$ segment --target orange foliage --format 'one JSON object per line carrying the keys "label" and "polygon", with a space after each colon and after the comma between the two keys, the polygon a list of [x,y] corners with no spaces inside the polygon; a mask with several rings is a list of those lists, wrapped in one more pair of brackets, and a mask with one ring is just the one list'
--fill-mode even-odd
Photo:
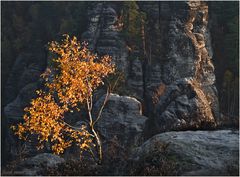
{"label": "orange foliage", "polygon": [[115,71],[114,65],[111,62],[111,57],[107,55],[99,58],[88,50],[86,43],[80,44],[75,36],[71,39],[67,34],[61,43],[54,41],[49,44],[49,50],[59,56],[55,59],[53,59],[55,66],[52,70],[48,68],[41,76],[46,80],[46,86],[48,93],[41,90],[36,91],[38,97],[32,100],[31,105],[23,110],[27,113],[24,116],[24,122],[12,127],[20,139],[27,140],[28,134],[34,134],[38,135],[38,149],[44,148],[44,142],[50,142],[52,151],[57,154],[63,153],[65,149],[75,144],[78,145],[81,150],[89,150],[94,146],[93,139],[96,136],[95,131],[92,135],[88,129],[83,126],[79,128],[71,126],[64,121],[64,113],[71,111],[75,108],[79,111],[78,105],[87,103],[91,100],[93,92],[96,88],[104,83],[103,78]]}

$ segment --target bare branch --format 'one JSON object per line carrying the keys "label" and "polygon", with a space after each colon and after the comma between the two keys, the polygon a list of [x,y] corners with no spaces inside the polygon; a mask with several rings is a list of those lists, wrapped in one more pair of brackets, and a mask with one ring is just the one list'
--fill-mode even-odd
{"label": "bare branch", "polygon": [[91,113],[90,102],[89,104],[89,100],[87,97],[87,106],[89,118],[90,123],[89,121],[90,126],[94,125],[93,124],[93,121]]}
{"label": "bare branch", "polygon": [[113,86],[110,91],[113,92],[122,74],[122,72],[120,73],[119,74],[116,80],[113,85]]}
{"label": "bare branch", "polygon": [[104,102],[103,103],[100,109],[97,117],[93,124],[93,125],[100,119],[103,109],[105,106],[107,102],[110,95],[110,87],[108,87]]}
{"label": "bare branch", "polygon": [[95,156],[92,150],[90,148],[89,151],[91,155],[95,162],[97,162],[98,161]]}
{"label": "bare branch", "polygon": [[[73,129],[78,130],[83,130],[79,127],[76,127],[69,124],[63,121],[61,122],[66,125],[67,126],[68,126]],[[90,136],[93,137],[95,136],[89,133]]]}
{"label": "bare branch", "polygon": [[90,95],[90,111],[92,111],[93,102],[92,95],[91,93]]}

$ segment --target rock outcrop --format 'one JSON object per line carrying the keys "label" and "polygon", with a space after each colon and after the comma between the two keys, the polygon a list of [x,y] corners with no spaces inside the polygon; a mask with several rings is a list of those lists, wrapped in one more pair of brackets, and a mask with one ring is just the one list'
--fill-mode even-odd
{"label": "rock outcrop", "polygon": [[7,128],[4,133],[5,137],[2,141],[5,145],[3,148],[8,160],[13,159],[17,156],[20,143],[17,140],[17,136],[13,135],[9,127],[23,121],[24,108],[30,104],[31,99],[33,99],[36,95],[35,91],[41,86],[40,75],[44,70],[48,59],[44,56],[45,52],[43,46],[37,42],[36,43],[33,48],[35,49],[31,52],[23,53],[18,56],[12,68],[12,70],[8,79],[7,84],[4,89],[3,103],[4,107],[3,112],[4,125],[3,126]]}
{"label": "rock outcrop", "polygon": [[89,20],[87,31],[82,34],[82,40],[88,42],[90,48],[94,51],[101,55],[105,55],[106,54],[112,56],[114,61],[118,67],[118,69],[122,71],[126,71],[128,67],[128,63],[127,58],[128,54],[125,43],[116,24],[118,15],[117,15],[116,11],[113,7],[114,5],[108,2],[94,2],[88,12]]}
{"label": "rock outcrop", "polygon": [[[211,46],[211,40],[208,28],[208,8],[206,2],[192,2],[139,2],[138,4],[141,10],[147,14],[147,21],[145,29],[145,49],[146,53],[145,56],[138,56],[132,60],[129,59],[129,54],[118,24],[119,12],[122,6],[118,4],[110,2],[95,2],[91,3],[88,13],[88,24],[87,31],[82,34],[82,39],[88,42],[91,49],[101,55],[106,54],[111,55],[119,71],[125,74],[127,89],[132,92],[129,94],[139,99],[144,105],[144,114],[151,118],[151,121],[156,122],[158,131],[166,131],[176,129],[205,128],[205,124],[214,127],[218,121],[218,102],[215,81],[214,68],[211,62],[212,51]],[[15,64],[9,78],[6,88],[6,103],[5,112],[7,116],[13,113],[19,117],[21,116],[21,108],[19,98],[22,89],[27,85],[31,83],[37,82],[40,72],[44,70],[44,66],[48,61],[43,59],[43,55],[39,55],[38,59],[34,62],[31,55],[20,55]],[[134,50],[135,54],[141,54]]]}
{"label": "rock outcrop", "polygon": [[[36,83],[31,83],[22,88],[16,99],[12,102],[5,106],[4,111],[4,117],[7,121],[5,122],[7,129],[4,141],[4,148],[6,152],[7,155],[8,153],[8,160],[16,158],[22,150],[23,144],[19,142],[17,137],[13,134],[12,130],[8,130],[10,126],[15,125],[23,121],[24,108],[29,105],[29,101],[30,102],[32,98],[36,96],[35,91],[38,87],[37,83],[35,82]],[[31,150],[36,152],[36,148],[31,147],[31,143],[27,142],[26,141],[25,145],[28,146],[28,154]]]}
{"label": "rock outcrop", "polygon": [[[208,11],[207,4],[203,2],[194,2],[167,2],[159,3],[159,8],[153,8],[152,10],[158,11],[160,20],[158,19],[154,22],[160,23],[162,17],[161,13],[165,14],[163,21],[168,28],[161,28],[160,37],[166,38],[166,44],[164,54],[157,57],[152,57],[151,62],[148,60],[147,72],[144,74],[145,78],[145,103],[150,116],[154,118],[157,125],[158,131],[163,131],[198,128],[208,128],[215,127],[219,117],[218,112],[218,104],[217,93],[215,85],[215,81],[214,68],[211,61],[212,52],[211,45],[211,40],[207,24],[208,20]],[[158,10],[166,6],[162,12]],[[143,6],[148,5],[147,1]],[[158,69],[155,68],[159,65]],[[153,33],[152,35],[157,35]]]}
{"label": "rock outcrop", "polygon": [[[136,168],[141,168],[140,171],[144,169],[144,165],[148,166],[150,170],[152,166],[160,165],[157,163],[160,162],[163,157],[166,161],[171,162],[175,164],[175,169],[167,174],[169,175],[189,175],[193,176],[198,175],[216,175],[238,175],[239,171],[239,133],[237,130],[236,132],[229,130],[220,130],[218,131],[196,131],[174,132],[170,132],[159,134],[153,137],[147,141],[142,145],[136,149],[135,153],[132,154],[135,163],[134,163]],[[176,174],[173,173],[177,171]]]}
{"label": "rock outcrop", "polygon": [[4,107],[5,106],[13,101],[17,97],[21,90],[22,89],[27,85],[38,81],[40,75],[44,70],[46,66],[47,62],[46,53],[45,54],[44,44],[41,42],[36,41],[29,49],[27,52],[20,53],[16,59],[11,71],[7,80],[6,86],[4,86],[3,103]]}
{"label": "rock outcrop", "polygon": [[[205,128],[215,127],[219,117],[217,93],[215,85],[215,81],[214,68],[211,61],[212,54],[211,43],[211,39],[208,28],[208,5],[204,2],[193,1],[189,2],[138,2],[139,8],[147,14],[147,23],[145,29],[145,42],[146,46],[142,50],[146,51],[144,56],[137,56],[142,52],[134,51],[128,56],[128,52],[121,52],[124,48],[124,40],[121,38],[120,31],[112,25],[117,21],[116,7],[111,3],[97,3],[95,7],[90,10],[89,29],[83,36],[87,36],[86,40],[88,41],[93,50],[101,53],[110,52],[109,54],[114,56],[114,60],[117,64],[118,69],[125,74],[127,89],[131,91],[131,94],[140,100],[144,105],[144,114],[151,118],[150,121],[157,123],[157,131],[164,131],[180,129]],[[116,42],[115,38],[122,42],[114,51]],[[130,58],[134,53],[134,59]],[[120,56],[118,52],[123,53]]]}
{"label": "rock outcrop", "polygon": [[137,98],[142,101],[143,101],[144,90],[143,87],[144,82],[143,79],[143,69],[142,62],[138,58],[134,60],[133,60],[130,65],[129,67],[129,71],[127,80],[127,84],[128,88],[130,91],[132,96],[136,97]]}
{"label": "rock outcrop", "polygon": [[[141,143],[147,117],[143,116],[141,110],[141,103],[134,98],[126,96],[120,96],[116,94],[111,94],[108,101],[103,110],[101,117],[96,125],[98,129],[104,140],[108,141],[112,139],[117,138],[120,144],[128,149],[130,147]],[[104,96],[95,104],[95,112],[98,112],[104,100],[105,96]]]}
{"label": "rock outcrop", "polygon": [[[150,136],[160,132],[175,130],[204,129],[214,128],[219,121],[218,99],[215,84],[214,68],[211,62],[212,53],[211,44],[211,36],[208,29],[208,10],[207,3],[202,1],[178,2],[154,2],[137,2],[140,10],[144,11],[147,16],[145,31],[145,48],[146,54],[143,56],[137,56],[130,60],[129,52],[126,45],[121,29],[118,24],[121,8],[121,3],[109,2],[89,2],[88,21],[87,31],[82,34],[82,39],[88,42],[91,49],[101,55],[106,54],[111,55],[119,71],[125,75],[126,83],[125,89],[130,90],[129,96],[133,96],[140,100],[143,105],[143,114],[149,117],[148,122],[149,126],[145,128],[146,132],[152,131]],[[34,95],[34,91],[38,83],[40,73],[46,68],[47,60],[43,46],[38,44],[37,51],[32,51],[25,54],[20,54],[16,61],[5,87],[4,112],[7,125],[21,121],[23,112],[23,109]],[[112,95],[107,106],[104,110],[103,114],[103,118],[98,125],[103,135],[109,138],[110,134],[106,134],[105,130],[113,133],[119,135],[120,141],[126,144],[134,139],[142,132],[146,118],[139,113],[140,102],[130,97],[121,97],[116,95]],[[132,51],[131,55],[140,55],[140,51]],[[105,93],[99,91],[98,98]]]}
{"label": "rock outcrop", "polygon": [[11,172],[7,171],[3,171],[3,175],[11,175],[16,176],[14,175],[27,176],[33,176],[40,175],[44,172],[42,170],[46,169],[47,168],[51,168],[55,167],[60,164],[65,162],[65,160],[59,156],[48,153],[42,153],[30,158],[28,158],[22,161],[16,165],[14,169],[13,168]]}
{"label": "rock outcrop", "polygon": [[34,83],[32,83],[28,84],[22,88],[15,100],[7,105],[4,110],[5,111],[5,115],[8,120],[9,123],[16,123],[21,121],[22,119],[22,118],[24,112],[23,110],[27,105],[28,107],[29,103],[34,96],[36,96],[35,92],[38,87],[36,82]]}

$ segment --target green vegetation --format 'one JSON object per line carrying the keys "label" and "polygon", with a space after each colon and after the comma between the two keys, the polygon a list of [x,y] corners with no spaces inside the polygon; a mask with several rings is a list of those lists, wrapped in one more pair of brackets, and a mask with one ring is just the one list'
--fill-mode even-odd
{"label": "green vegetation", "polygon": [[142,44],[142,39],[144,36],[144,28],[146,21],[146,14],[140,10],[136,2],[137,1],[124,1],[123,4],[122,12],[123,26],[123,34],[125,38],[127,41],[127,43],[131,49],[137,49],[140,47],[138,46]]}

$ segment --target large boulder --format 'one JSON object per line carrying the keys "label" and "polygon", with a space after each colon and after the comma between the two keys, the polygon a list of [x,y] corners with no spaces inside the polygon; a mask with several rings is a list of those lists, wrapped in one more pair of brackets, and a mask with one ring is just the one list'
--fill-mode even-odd
{"label": "large boulder", "polygon": [[[109,98],[103,110],[101,117],[97,123],[96,128],[102,142],[103,157],[103,163],[106,164],[104,168],[104,175],[126,175],[127,164],[128,154],[136,147],[143,143],[145,123],[148,117],[143,116],[142,113],[141,103],[136,99],[132,97],[126,96],[120,96],[116,94],[110,94]],[[105,97],[105,94],[94,106],[95,109],[94,112],[97,113],[102,104]]]}
{"label": "large boulder", "polygon": [[6,175],[13,175],[30,176],[42,175],[44,169],[57,167],[57,165],[58,165],[65,162],[66,161],[62,158],[56,155],[49,153],[42,153],[30,158],[28,158],[24,160],[17,164],[16,165],[12,171],[12,172],[7,171],[3,171],[3,174]]}
{"label": "large boulder", "polygon": [[216,126],[214,117],[212,111],[211,107],[209,107],[209,102],[206,96],[199,85],[195,82],[193,78],[183,78],[185,79],[180,79],[175,82],[169,86],[166,86],[165,90],[161,97],[156,105],[156,109],[155,109],[154,113],[156,121],[159,127],[159,131],[179,130],[196,129],[203,128],[207,129],[212,128]]}
{"label": "large boulder", "polygon": [[[110,140],[115,137],[117,137],[118,141],[123,145],[130,148],[132,146],[137,144],[141,141],[143,130],[145,126],[146,117],[142,115],[141,108],[141,103],[134,98],[126,96],[120,96],[116,94],[111,94],[103,111],[101,117],[97,123],[97,127],[101,134],[106,140]],[[104,95],[95,105],[95,110],[99,110],[105,97]]]}
{"label": "large boulder", "polygon": [[132,156],[134,164],[135,171],[138,171],[139,175],[143,175],[144,169],[160,169],[161,165],[165,165],[166,169],[167,168],[171,167],[171,171],[168,171],[167,174],[162,171],[158,171],[159,174],[156,174],[156,170],[154,174],[155,175],[217,175],[238,175],[239,171],[239,131],[223,130],[216,131],[194,131],[174,132],[170,132],[159,134],[153,137],[136,149]]}

